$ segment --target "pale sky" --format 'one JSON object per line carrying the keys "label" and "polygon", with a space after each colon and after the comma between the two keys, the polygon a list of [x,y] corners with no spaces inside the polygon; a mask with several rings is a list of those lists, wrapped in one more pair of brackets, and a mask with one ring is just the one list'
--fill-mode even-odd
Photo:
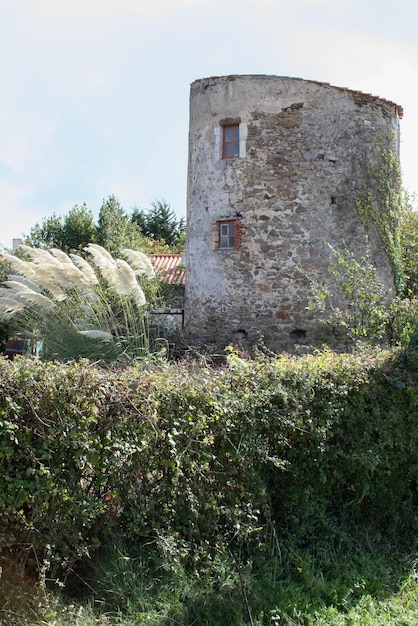
{"label": "pale sky", "polygon": [[418,192],[416,169],[418,143],[418,0],[0,0],[0,244],[6,247],[46,216],[66,214],[74,205],[86,203],[97,214],[103,199],[114,193],[128,213],[135,207],[148,208],[154,199],[166,199],[179,216],[185,216],[186,200],[189,84],[198,78],[235,74],[268,74],[312,79],[372,94],[392,101],[405,108],[401,126],[401,162],[405,187],[412,193]]}

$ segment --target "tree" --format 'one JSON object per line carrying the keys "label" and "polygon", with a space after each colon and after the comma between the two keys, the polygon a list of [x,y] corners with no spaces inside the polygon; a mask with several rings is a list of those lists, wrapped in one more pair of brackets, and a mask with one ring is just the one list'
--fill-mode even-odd
{"label": "tree", "polygon": [[63,218],[55,214],[42,220],[41,224],[37,223],[31,228],[29,236],[24,238],[24,243],[29,246],[40,248],[62,248],[63,242]]}
{"label": "tree", "polygon": [[97,242],[107,250],[113,254],[118,253],[122,249],[127,247],[139,250],[143,250],[145,243],[145,238],[136,223],[132,221],[120,204],[119,200],[114,195],[110,195],[107,200],[104,200],[100,209],[97,230]]}
{"label": "tree", "polygon": [[132,222],[130,217],[121,206],[119,200],[112,194],[107,200],[103,200],[99,213],[98,225],[95,225],[93,211],[85,205],[76,205],[64,216],[53,215],[42,220],[41,224],[37,223],[30,231],[29,236],[24,239],[24,243],[29,246],[43,249],[56,248],[60,249],[67,253],[74,252],[79,252],[89,243],[97,242],[112,253],[118,253],[121,249],[128,247],[147,251],[146,241],[137,224]]}
{"label": "tree", "polygon": [[185,232],[185,224],[184,217],[178,220],[174,212],[165,200],[152,202],[151,208],[146,211],[142,209],[134,209],[132,216],[132,221],[138,225],[141,232],[146,236],[158,241],[162,241],[170,247],[180,249],[184,246]]}
{"label": "tree", "polygon": [[94,242],[96,237],[96,228],[92,211],[84,204],[81,206],[75,205],[66,216],[62,217],[54,214],[50,217],[44,218],[40,224],[36,223],[34,227],[30,230],[29,236],[24,239],[24,243],[29,246],[39,248],[58,248],[66,252],[77,252],[90,242]]}
{"label": "tree", "polygon": [[97,233],[97,228],[94,222],[93,211],[84,204],[80,206],[75,205],[64,218],[63,223],[63,245],[62,249],[66,252],[79,251],[89,243],[95,242]]}

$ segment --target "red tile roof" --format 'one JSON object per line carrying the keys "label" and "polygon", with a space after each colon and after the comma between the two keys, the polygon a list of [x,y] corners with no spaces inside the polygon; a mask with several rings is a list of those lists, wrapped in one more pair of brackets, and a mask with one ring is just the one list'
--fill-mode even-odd
{"label": "red tile roof", "polygon": [[185,272],[184,267],[182,264],[182,255],[178,254],[155,254],[150,256],[153,264],[155,272],[162,282],[166,284],[185,284]]}

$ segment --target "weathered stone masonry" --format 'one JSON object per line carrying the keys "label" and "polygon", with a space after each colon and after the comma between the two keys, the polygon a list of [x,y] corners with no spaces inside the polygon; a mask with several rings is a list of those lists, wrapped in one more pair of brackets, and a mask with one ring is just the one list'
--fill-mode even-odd
{"label": "weathered stone masonry", "polygon": [[[329,260],[324,240],[337,248],[345,246],[359,253],[366,250],[365,235],[382,280],[389,289],[394,286],[391,267],[376,230],[361,223],[355,201],[370,185],[370,171],[383,147],[398,151],[400,107],[381,98],[312,81],[277,76],[229,76],[198,80],[191,85],[190,112],[186,269],[185,334],[193,344],[214,344],[220,347],[244,339],[252,344],[263,336],[265,344],[275,350],[287,348],[297,341],[312,343],[318,337],[319,325],[308,309],[307,285],[298,268],[302,268],[315,278],[326,279]],[[223,158],[222,146],[224,127],[239,125],[239,141],[234,158]],[[221,234],[235,236],[225,248],[220,247]]]}

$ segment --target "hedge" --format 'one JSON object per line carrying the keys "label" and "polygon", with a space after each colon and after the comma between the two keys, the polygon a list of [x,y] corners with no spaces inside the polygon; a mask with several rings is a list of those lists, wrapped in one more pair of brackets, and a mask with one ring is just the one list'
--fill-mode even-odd
{"label": "hedge", "polygon": [[187,362],[149,367],[102,368],[87,361],[65,364],[28,360],[0,361],[0,551],[23,546],[36,568],[57,577],[117,536],[123,536],[125,542],[193,563],[225,550],[248,557],[263,544],[269,528],[284,533],[316,502],[337,522],[343,518],[355,524],[369,524],[383,532],[402,529],[406,534],[417,529],[418,419],[418,359],[416,353],[337,354],[327,351],[300,357],[285,355],[244,360],[232,351],[225,366],[217,367]]}

